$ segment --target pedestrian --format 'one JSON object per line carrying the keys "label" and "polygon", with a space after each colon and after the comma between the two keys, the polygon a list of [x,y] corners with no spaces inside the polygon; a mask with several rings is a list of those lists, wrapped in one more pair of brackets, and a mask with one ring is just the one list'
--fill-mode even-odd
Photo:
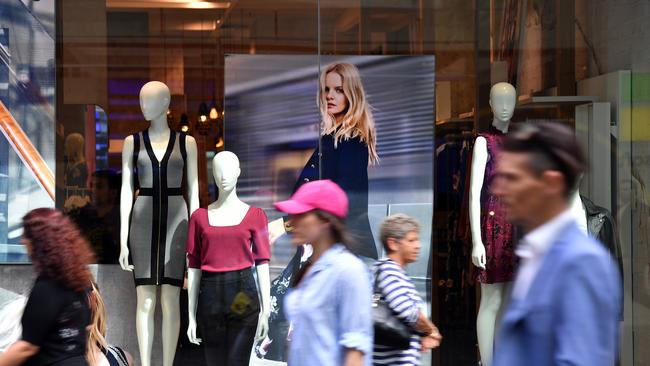
{"label": "pedestrian", "polygon": [[[119,347],[108,344],[105,338],[106,326],[106,315],[104,302],[95,284],[91,284],[92,288],[88,295],[88,300],[91,313],[91,323],[87,330],[88,338],[86,352],[86,358],[90,366],[134,366],[134,361],[130,354]],[[12,344],[18,340],[22,331],[20,321],[21,316],[25,308],[26,298],[19,294],[16,298],[7,303],[3,304],[0,308],[0,354],[4,351],[3,345],[10,341]]]}
{"label": "pedestrian", "polygon": [[417,261],[420,252],[419,223],[415,219],[403,214],[394,214],[384,220],[380,228],[380,238],[388,257],[378,260],[375,266],[375,281],[378,292],[398,319],[408,325],[412,332],[410,347],[406,349],[374,344],[373,365],[420,365],[420,352],[439,347],[442,338],[437,328],[420,309],[423,303],[412,281],[405,271],[407,265]]}
{"label": "pedestrian", "polygon": [[120,347],[108,344],[105,338],[106,334],[106,326],[107,320],[105,308],[105,304],[96,285],[93,282],[92,289],[88,296],[89,305],[91,310],[91,323],[88,332],[88,340],[87,344],[86,357],[90,366],[134,366],[134,361],[132,355],[121,348]]}
{"label": "pedestrian", "polygon": [[88,366],[85,356],[87,340],[87,327],[90,323],[90,310],[88,302],[88,293],[92,280],[92,276],[87,266],[93,259],[92,253],[86,240],[69,218],[58,210],[49,208],[38,208],[27,213],[23,219],[23,236],[20,242],[25,246],[34,266],[37,277],[24,309],[22,320],[22,338],[9,347],[0,357],[0,365],[5,366],[29,365]]}
{"label": "pedestrian", "polygon": [[502,319],[499,334],[495,342],[494,366],[525,365],[615,365],[618,347],[619,319],[622,295],[618,270],[611,256],[603,247],[580,230],[570,210],[569,197],[576,187],[578,179],[585,167],[585,160],[572,130],[557,123],[546,122],[533,125],[527,125],[505,138],[501,157],[498,162],[493,193],[502,200],[509,220],[523,229],[525,234],[515,251],[520,260],[510,299]]}
{"label": "pedestrian", "polygon": [[370,274],[367,266],[346,247],[350,244],[344,223],[348,210],[348,200],[344,191],[330,180],[320,180],[305,184],[298,189],[289,200],[274,204],[278,210],[291,215],[292,233],[292,242],[295,246],[310,242],[314,250],[310,260],[293,278],[291,289],[285,301],[287,318],[292,322],[288,362],[289,366],[317,366],[324,365],[371,366],[373,335],[371,313],[371,295]]}

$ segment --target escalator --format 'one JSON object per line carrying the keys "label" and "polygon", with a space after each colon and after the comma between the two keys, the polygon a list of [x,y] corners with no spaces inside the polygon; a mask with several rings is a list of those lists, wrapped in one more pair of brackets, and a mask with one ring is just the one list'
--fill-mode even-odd
{"label": "escalator", "polygon": [[56,134],[55,111],[55,39],[28,5],[20,0],[0,0],[0,132],[0,216],[0,262],[22,262],[28,260],[24,249],[18,242],[22,233],[21,219],[29,210],[39,207],[53,207],[55,187],[54,174],[56,161],[55,138]]}

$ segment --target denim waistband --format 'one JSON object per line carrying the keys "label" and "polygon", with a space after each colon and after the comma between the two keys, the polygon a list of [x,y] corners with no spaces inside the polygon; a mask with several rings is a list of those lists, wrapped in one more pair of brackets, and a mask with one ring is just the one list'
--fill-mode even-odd
{"label": "denim waistband", "polygon": [[251,278],[252,274],[252,268],[244,268],[246,269],[223,272],[216,272],[202,271],[202,275],[201,280],[212,282],[224,282],[237,281],[243,279],[247,279]]}

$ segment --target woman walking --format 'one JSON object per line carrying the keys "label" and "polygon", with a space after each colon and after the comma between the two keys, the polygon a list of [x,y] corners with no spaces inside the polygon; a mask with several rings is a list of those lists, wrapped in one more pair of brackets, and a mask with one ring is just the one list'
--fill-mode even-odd
{"label": "woman walking", "polygon": [[407,264],[415,262],[418,258],[420,249],[419,232],[419,225],[416,220],[404,214],[394,214],[385,219],[380,228],[380,237],[388,258],[380,259],[375,266],[376,285],[377,290],[398,319],[409,326],[413,332],[409,348],[405,349],[375,344],[373,358],[374,365],[420,365],[420,352],[438,347],[442,338],[437,328],[420,309],[422,302],[412,281],[405,271]]}
{"label": "woman walking", "polygon": [[134,366],[134,361],[131,355],[119,347],[108,344],[105,338],[106,334],[106,325],[107,321],[106,316],[105,305],[103,300],[96,285],[92,284],[92,289],[88,296],[91,313],[91,322],[88,333],[88,340],[87,344],[86,357],[90,366]]}
{"label": "woman walking", "polygon": [[24,234],[21,243],[26,247],[37,274],[37,278],[25,307],[22,319],[22,338],[9,347],[0,357],[0,365],[5,366],[31,365],[82,366],[88,365],[85,357],[87,338],[87,327],[90,322],[90,310],[87,297],[93,277],[86,266],[92,261],[92,254],[86,241],[72,222],[60,211],[49,208],[40,208],[30,211],[23,219]]}
{"label": "woman walking", "polygon": [[331,180],[321,180],[302,185],[289,200],[276,203],[276,209],[292,215],[292,244],[312,243],[313,253],[309,262],[294,277],[291,290],[286,299],[285,313],[293,325],[288,361],[290,366],[317,366],[324,365],[369,366],[371,362],[372,342],[371,295],[369,274],[366,265],[346,248],[348,242],[344,221],[348,212],[348,201],[345,192]]}

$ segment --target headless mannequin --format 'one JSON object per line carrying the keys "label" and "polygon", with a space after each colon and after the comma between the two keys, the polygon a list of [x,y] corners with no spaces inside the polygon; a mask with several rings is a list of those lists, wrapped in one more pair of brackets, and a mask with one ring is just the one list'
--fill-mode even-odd
{"label": "headless mannequin", "polygon": [[[140,106],[145,119],[150,122],[149,135],[154,153],[160,162],[164,156],[171,132],[168,126],[166,113],[168,109],[170,100],[170,92],[166,85],[157,81],[152,81],[144,85],[140,92]],[[120,253],[119,262],[123,270],[133,271],[134,266],[129,263],[129,250],[128,246],[130,218],[134,200],[133,157],[134,143],[133,136],[128,136],[124,141],[122,156],[122,182],[120,208],[121,219],[120,244]],[[157,298],[157,285],[138,285],[136,289],[137,300],[136,319],[136,328],[141,362],[141,366],[150,366],[154,332],[154,316]],[[163,366],[172,366],[178,341],[180,326],[180,305],[179,301],[180,287],[164,284],[161,287]],[[187,187],[187,196],[189,200],[189,215],[199,207],[198,190],[197,150],[195,140],[188,135],[186,139],[187,159],[186,169]]]}
{"label": "headless mannequin", "polygon": [[[472,256],[472,262],[475,266],[485,270],[487,261],[485,247],[482,240],[481,215],[481,194],[483,187],[488,156],[487,141],[484,137],[480,136],[475,140],[471,168],[470,191],[470,225],[473,245]],[[482,365],[491,366],[496,323],[496,319],[502,304],[505,291],[506,283],[482,284],[481,283],[481,299],[477,321],[477,334]],[[493,127],[502,132],[507,134],[516,103],[516,91],[512,85],[503,82],[493,85],[490,94],[490,104],[493,114]]]}
{"label": "headless mannequin", "polygon": [[[241,223],[249,209],[249,205],[241,201],[238,197],[236,191],[237,180],[241,172],[237,156],[233,152],[224,151],[217,154],[213,160],[213,166],[214,178],[219,190],[218,200],[208,205],[208,220],[211,226],[233,226]],[[265,338],[268,331],[268,320],[270,312],[270,273],[268,264],[255,265],[257,286],[261,294],[260,299],[260,312],[255,339]],[[188,268],[188,293],[189,323],[187,334],[190,342],[199,345],[201,341],[196,335],[197,322],[196,317],[200,285],[202,273],[200,269]]]}

